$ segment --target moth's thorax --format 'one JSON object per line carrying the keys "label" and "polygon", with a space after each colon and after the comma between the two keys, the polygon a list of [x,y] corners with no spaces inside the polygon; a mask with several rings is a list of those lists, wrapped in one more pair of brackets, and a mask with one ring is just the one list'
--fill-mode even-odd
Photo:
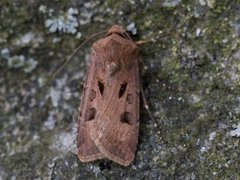
{"label": "moth's thorax", "polygon": [[108,75],[112,76],[119,72],[123,69],[129,69],[132,65],[133,57],[136,57],[138,53],[137,47],[133,41],[129,39],[122,37],[119,35],[114,33],[110,35],[105,38],[98,41],[93,45],[93,51],[98,55],[97,59],[99,63],[103,64],[102,68]]}
{"label": "moth's thorax", "polygon": [[117,25],[115,25],[111,27],[108,31],[107,35],[109,35],[115,33],[122,34],[126,33],[125,29],[121,26]]}

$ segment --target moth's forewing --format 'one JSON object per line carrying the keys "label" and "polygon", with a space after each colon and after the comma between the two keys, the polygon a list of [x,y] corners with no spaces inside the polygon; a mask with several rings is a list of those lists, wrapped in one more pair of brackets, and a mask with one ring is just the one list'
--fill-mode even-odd
{"label": "moth's forewing", "polygon": [[87,162],[102,158],[104,157],[103,155],[95,145],[95,144],[91,138],[89,133],[90,131],[92,121],[90,119],[94,112],[91,109],[94,105],[93,99],[97,96],[90,90],[95,88],[95,84],[92,82],[95,82],[96,76],[95,72],[96,70],[96,65],[95,67],[96,61],[96,57],[93,52],[91,55],[90,61],[90,65],[88,68],[87,76],[84,85],[84,90],[81,103],[80,110],[78,118],[78,128],[77,141],[78,155],[79,159],[83,162]]}
{"label": "moth's forewing", "polygon": [[93,160],[105,157],[115,162],[125,166],[129,165],[133,160],[137,145],[139,125],[139,58],[137,46],[134,43],[129,37],[124,34],[122,29],[118,30],[119,26],[114,29],[113,27],[114,32],[105,38],[100,40],[93,45],[90,66],[81,106],[79,119],[78,140],[78,152],[80,160],[84,159]]}
{"label": "moth's forewing", "polygon": [[[98,80],[102,81],[104,88],[103,92],[98,100],[96,107],[96,116],[94,120],[96,124],[90,128],[90,135],[99,149],[105,157],[122,165],[128,166],[134,158],[134,156],[136,149],[138,137],[139,121],[139,82],[138,53],[136,45],[130,40],[125,39],[116,34],[114,34],[94,44],[94,46],[99,62],[104,62],[104,66],[96,70],[97,74]],[[106,54],[107,56],[102,56],[99,54]],[[96,90],[100,91],[100,86]]]}

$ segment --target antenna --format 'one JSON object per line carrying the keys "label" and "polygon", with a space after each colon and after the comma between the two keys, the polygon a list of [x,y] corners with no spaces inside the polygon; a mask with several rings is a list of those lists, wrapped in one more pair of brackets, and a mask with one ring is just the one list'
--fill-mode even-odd
{"label": "antenna", "polygon": [[62,70],[64,67],[74,56],[83,46],[84,45],[90,40],[96,36],[98,36],[99,35],[107,32],[107,30],[106,30],[96,33],[93,34],[81,43],[73,52],[68,59],[64,61],[62,65],[54,72],[50,79],[51,82],[61,70],[62,72]]}

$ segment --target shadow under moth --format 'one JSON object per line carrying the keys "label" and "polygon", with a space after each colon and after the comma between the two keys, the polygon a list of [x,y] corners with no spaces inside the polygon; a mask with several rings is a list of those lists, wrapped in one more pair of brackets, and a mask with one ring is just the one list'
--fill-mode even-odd
{"label": "shadow under moth", "polygon": [[113,25],[108,31],[106,37],[94,43],[92,47],[90,59],[90,65],[88,69],[87,76],[84,86],[84,90],[82,98],[78,120],[78,131],[77,140],[78,156],[81,162],[86,162],[93,161],[99,159],[106,158],[126,167],[133,161],[137,145],[139,128],[139,98],[140,92],[139,61],[138,47],[123,28],[117,25]]}

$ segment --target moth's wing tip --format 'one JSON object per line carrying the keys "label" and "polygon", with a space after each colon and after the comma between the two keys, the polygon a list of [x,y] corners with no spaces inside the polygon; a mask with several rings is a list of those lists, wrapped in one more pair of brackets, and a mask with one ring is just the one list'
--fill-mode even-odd
{"label": "moth's wing tip", "polygon": [[108,150],[104,146],[99,140],[100,139],[95,139],[94,142],[95,144],[104,156],[110,160],[119,164],[123,166],[129,166],[133,161],[135,156],[135,152],[134,154],[129,148],[128,157],[127,155],[126,159],[121,158],[117,155],[116,155]]}
{"label": "moth's wing tip", "polygon": [[95,161],[96,160],[105,158],[105,156],[101,153],[96,154],[88,156],[84,156],[79,153],[78,152],[78,157],[81,162],[88,162]]}
{"label": "moth's wing tip", "polygon": [[130,165],[133,161],[133,159],[131,160],[126,161],[128,160],[124,160],[124,162],[120,163],[122,162],[118,162],[119,164],[126,167]]}
{"label": "moth's wing tip", "polygon": [[84,126],[80,126],[78,130],[78,135],[76,140],[77,144],[77,153],[78,157],[81,162],[88,162],[93,161],[95,160],[104,158],[104,155],[99,151],[98,147],[96,147],[90,136],[88,132],[92,125],[89,123],[83,125],[86,125]]}

